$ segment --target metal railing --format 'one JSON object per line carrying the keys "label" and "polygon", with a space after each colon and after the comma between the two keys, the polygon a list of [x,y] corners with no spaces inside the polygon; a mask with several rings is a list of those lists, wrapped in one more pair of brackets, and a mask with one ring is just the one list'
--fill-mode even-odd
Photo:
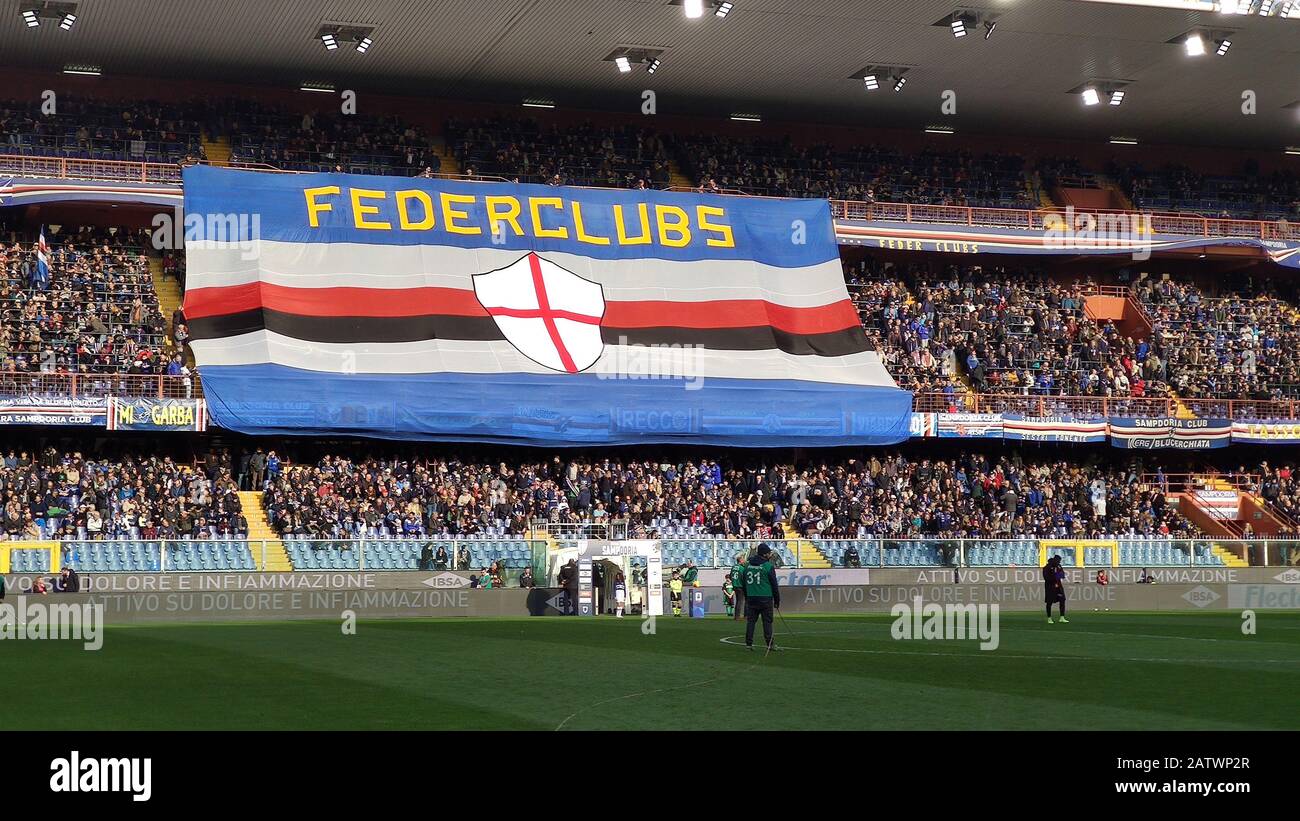
{"label": "metal railing", "polygon": [[[1004,538],[957,539],[927,538],[896,539],[873,537],[850,539],[765,540],[774,550],[778,565],[805,570],[804,552],[797,549],[798,541],[810,541],[834,568],[855,567],[875,568],[942,567],[1039,567],[1040,547],[1067,557],[1066,566],[1105,567],[1227,567],[1220,554],[1230,554],[1252,566],[1300,566],[1300,538],[1188,539],[1123,536],[1099,539],[1047,539],[1009,536]],[[690,559],[702,567],[728,567],[739,552],[747,552],[759,543],[755,540],[703,539],[662,539],[665,569]],[[850,545],[857,550],[856,563],[849,551]],[[1112,543],[1119,554],[1112,559]]]}
{"label": "metal railing", "polygon": [[[1085,540],[1012,537],[996,539],[884,538],[785,540],[764,540],[773,550],[777,567],[795,569],[826,569],[827,560],[832,568],[1038,567],[1042,551],[1062,555],[1068,567],[1174,567],[1227,568],[1226,555],[1253,567],[1300,567],[1300,539],[1259,537],[1251,539],[1181,539],[1132,536]],[[291,557],[298,551],[311,551],[311,564],[293,570],[383,571],[478,570],[494,561],[512,570],[536,564],[540,553],[547,552],[544,540],[509,537],[495,540],[468,540],[451,538],[295,540],[283,541]],[[62,561],[89,572],[238,572],[266,566],[272,540],[221,538],[197,540],[103,540],[62,542]],[[665,572],[692,559],[701,568],[730,567],[738,556],[751,553],[760,540],[712,539],[660,539]],[[238,556],[234,566],[193,567],[194,556]],[[448,560],[445,566],[435,558],[423,567],[418,557],[425,545],[445,548]],[[805,562],[806,550],[799,550],[798,541],[808,541],[818,549],[817,561]],[[23,551],[21,540],[5,543],[12,551]],[[461,547],[469,551],[469,561],[460,558]],[[855,562],[850,546],[857,551]]]}
{"label": "metal railing", "polygon": [[201,377],[196,373],[188,376],[112,373],[90,373],[0,372],[0,396],[16,396],[101,397],[169,398],[178,399],[199,398],[203,397]]}
{"label": "metal railing", "polygon": [[174,163],[165,163],[101,160],[4,154],[0,154],[0,173],[16,174],[21,176],[125,182],[154,183],[179,183],[181,179],[181,165]]}
{"label": "metal railing", "polygon": [[1191,236],[1248,238],[1266,240],[1300,240],[1300,223],[1272,221],[1215,218],[1193,214],[1078,208],[1019,209],[832,200],[832,212],[837,218],[870,221],[884,221],[1017,229],[1033,231],[1059,230],[1062,221],[1069,215],[1077,221],[1082,215],[1094,225],[1137,226],[1135,233]]}
{"label": "metal railing", "polygon": [[1113,416],[1143,418],[1174,418],[1181,405],[1198,417],[1239,421],[1292,420],[1297,418],[1300,402],[1293,400],[1203,399],[1182,399],[1171,397],[1103,397],[1043,395],[1014,393],[986,394],[959,392],[950,395],[931,391],[914,394],[913,411],[924,413],[960,413],[1013,414],[1034,417],[1059,417],[1098,418]]}
{"label": "metal railing", "polygon": [[[1067,214],[1086,217],[1098,223],[1112,222],[1139,226],[1142,232],[1188,236],[1225,237],[1300,241],[1300,224],[1277,221],[1214,218],[1193,214],[1079,208],[1067,209],[1027,209],[832,200],[832,212],[838,218],[871,221],[888,221],[1021,229],[1035,231],[1049,230]],[[181,164],[101,160],[0,154],[0,172],[28,176],[132,182],[181,182]],[[284,171],[268,164],[232,162],[224,165],[270,171]],[[742,191],[728,189],[716,193],[749,196]],[[669,187],[673,190],[699,191],[695,188]]]}
{"label": "metal railing", "polygon": [[[1251,492],[1261,484],[1261,476],[1257,474],[1234,473],[1230,474],[1222,473],[1216,470],[1208,470],[1198,473],[1171,473],[1161,474],[1146,472],[1142,474],[1142,484],[1160,487],[1163,492],[1194,492],[1200,490],[1227,490]],[[1226,489],[1211,486],[1217,483],[1227,485]]]}

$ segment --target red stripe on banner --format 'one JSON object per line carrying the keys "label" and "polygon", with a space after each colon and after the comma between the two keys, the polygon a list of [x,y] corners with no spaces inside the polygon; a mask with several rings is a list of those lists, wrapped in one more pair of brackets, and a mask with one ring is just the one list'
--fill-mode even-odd
{"label": "red stripe on banner", "polygon": [[[239,285],[192,289],[185,295],[184,312],[187,320],[266,308],[289,314],[318,317],[338,316],[399,317],[438,315],[488,317],[472,290],[436,287],[401,289],[383,289],[348,287],[320,288],[295,288],[269,283],[254,282]],[[861,323],[851,301],[846,299],[814,307],[796,308],[756,299],[744,300],[676,301],[665,300],[607,302],[603,326],[623,328],[677,327],[694,328],[723,328],[769,326],[794,334],[826,333],[856,327]],[[492,313],[511,315],[506,309],[494,309]]]}
{"label": "red stripe on banner", "polygon": [[[599,325],[602,317],[575,313],[570,311],[553,309],[548,312],[548,316],[559,319],[565,319],[581,323]],[[521,318],[537,318],[541,315],[537,309],[518,309],[499,307],[495,307],[486,311],[493,316],[503,316]]]}
{"label": "red stripe on banner", "polygon": [[542,271],[540,267],[540,259],[534,254],[530,253],[528,257],[533,285],[538,308],[536,312],[531,315],[541,318],[552,342],[556,349],[563,366],[568,373],[576,373],[578,369],[566,347],[555,323],[555,315],[551,309]]}

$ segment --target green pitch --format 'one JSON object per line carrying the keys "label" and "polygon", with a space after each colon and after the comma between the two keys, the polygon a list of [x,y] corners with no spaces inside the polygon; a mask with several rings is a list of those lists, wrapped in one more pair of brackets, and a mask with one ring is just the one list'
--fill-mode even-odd
{"label": "green pitch", "polygon": [[[1079,610],[1068,625],[1047,625],[1041,614],[1002,614],[1000,648],[982,653],[975,642],[894,641],[888,616],[797,616],[776,623],[778,643],[788,649],[767,656],[738,647],[744,626],[717,617],[701,620],[658,618],[655,635],[644,635],[640,618],[362,621],[356,635],[344,636],[336,622],[142,626],[107,629],[102,651],[86,653],[77,642],[4,641],[0,644],[5,696],[0,729],[723,729],[740,715],[755,723],[741,729],[1231,729],[1300,729],[1294,685],[1300,676],[1300,614],[1258,612],[1258,635],[1243,637],[1238,613],[1096,613]],[[736,710],[759,702],[766,710]]]}

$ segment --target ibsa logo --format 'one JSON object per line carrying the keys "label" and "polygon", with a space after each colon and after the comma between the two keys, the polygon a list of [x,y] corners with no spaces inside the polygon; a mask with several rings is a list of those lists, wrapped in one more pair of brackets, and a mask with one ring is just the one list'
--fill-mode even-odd
{"label": "ibsa logo", "polygon": [[1300,584],[1300,569],[1291,568],[1275,576],[1275,580],[1285,584]]}
{"label": "ibsa logo", "polygon": [[468,579],[455,573],[448,571],[424,580],[422,584],[432,588],[441,589],[467,587],[470,584]]}
{"label": "ibsa logo", "polygon": [[1222,597],[1220,594],[1204,585],[1201,585],[1186,592],[1182,597],[1184,600],[1198,608],[1203,608],[1213,603]]}
{"label": "ibsa logo", "polygon": [[67,758],[54,758],[51,763],[50,790],[57,793],[98,792],[130,793],[134,802],[148,802],[151,797],[151,758],[81,758],[79,751],[73,750]]}

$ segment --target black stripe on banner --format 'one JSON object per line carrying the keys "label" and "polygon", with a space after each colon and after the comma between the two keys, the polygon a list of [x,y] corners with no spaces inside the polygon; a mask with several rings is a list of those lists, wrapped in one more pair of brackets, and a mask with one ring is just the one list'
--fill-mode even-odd
{"label": "black stripe on banner", "polygon": [[871,349],[865,334],[860,327],[819,334],[794,334],[767,326],[702,329],[667,327],[625,329],[602,327],[602,339],[607,344],[658,345],[695,345],[714,350],[763,350],[775,348],[788,353],[799,355],[841,356],[863,352]]}
{"label": "black stripe on banner", "polygon": [[436,339],[449,339],[470,341],[503,340],[503,336],[493,319],[487,316],[471,317],[448,315],[429,315],[406,317],[318,317],[284,313],[269,309],[255,309],[245,312],[193,319],[189,326],[194,339],[210,339],[244,334],[264,329],[305,341],[342,344],[415,342]]}
{"label": "black stripe on banner", "polygon": [[[436,339],[475,341],[505,340],[493,318],[432,315],[409,317],[314,317],[283,313],[268,309],[255,309],[245,312],[193,319],[189,324],[193,338],[199,340],[229,337],[265,329],[298,340],[330,344],[391,343],[426,341]],[[777,349],[796,355],[841,356],[871,350],[865,333],[858,327],[817,334],[794,334],[767,326],[701,329],[665,326],[650,328],[601,328],[602,339],[607,344],[699,346],[715,350],[758,350]]]}

